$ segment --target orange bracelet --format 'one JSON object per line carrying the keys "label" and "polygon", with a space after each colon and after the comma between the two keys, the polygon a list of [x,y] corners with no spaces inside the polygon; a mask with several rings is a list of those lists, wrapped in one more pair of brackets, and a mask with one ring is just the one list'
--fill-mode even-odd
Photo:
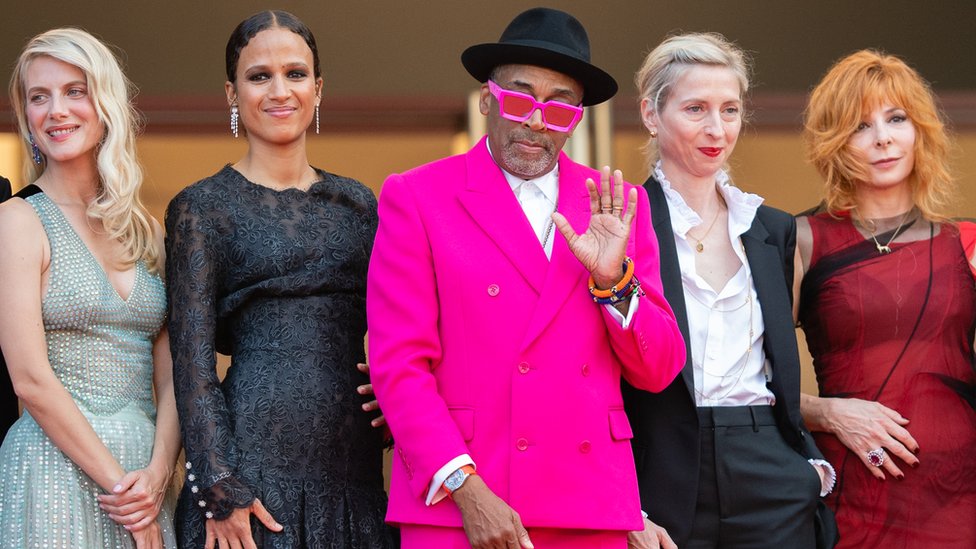
{"label": "orange bracelet", "polygon": [[624,270],[623,278],[608,290],[601,290],[596,287],[592,274],[590,275],[588,280],[589,290],[592,296],[596,298],[606,299],[618,293],[618,288],[625,287],[629,284],[634,274],[635,267],[632,259],[628,256],[624,260],[622,267]]}

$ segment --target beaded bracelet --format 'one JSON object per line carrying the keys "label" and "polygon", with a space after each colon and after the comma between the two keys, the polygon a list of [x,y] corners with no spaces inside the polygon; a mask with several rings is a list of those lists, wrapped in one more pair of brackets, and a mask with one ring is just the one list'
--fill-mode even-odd
{"label": "beaded bracelet", "polygon": [[629,257],[625,257],[623,265],[622,263],[623,276],[621,280],[608,290],[601,290],[597,288],[594,280],[592,274],[589,276],[588,285],[590,294],[595,298],[600,298],[604,299],[609,298],[619,292],[618,287],[622,286],[626,288],[629,284],[634,274],[635,269],[633,260]]}
{"label": "beaded bracelet", "polygon": [[630,282],[622,289],[606,298],[603,298],[592,296],[595,303],[603,305],[608,304],[613,305],[631,298],[635,293],[643,297],[644,294],[639,281],[636,276],[632,276]]}

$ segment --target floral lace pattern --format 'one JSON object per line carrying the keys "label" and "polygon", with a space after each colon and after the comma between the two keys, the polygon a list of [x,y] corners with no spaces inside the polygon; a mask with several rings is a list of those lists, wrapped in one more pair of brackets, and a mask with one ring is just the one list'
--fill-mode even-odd
{"label": "floral lace pattern", "polygon": [[[221,518],[259,498],[285,530],[274,534],[252,521],[255,540],[260,547],[388,547],[391,536],[383,521],[386,504],[382,475],[382,434],[370,425],[355,386],[369,381],[355,366],[364,360],[366,272],[377,224],[376,200],[371,191],[359,182],[324,172],[307,191],[292,189],[278,191],[250,182],[229,165],[215,175],[184,189],[170,204],[166,215],[167,280],[170,297],[170,331],[176,394],[187,461],[187,481],[180,498],[177,524],[183,546],[203,546],[206,517]],[[231,355],[232,364],[222,383],[216,372],[216,352]]]}

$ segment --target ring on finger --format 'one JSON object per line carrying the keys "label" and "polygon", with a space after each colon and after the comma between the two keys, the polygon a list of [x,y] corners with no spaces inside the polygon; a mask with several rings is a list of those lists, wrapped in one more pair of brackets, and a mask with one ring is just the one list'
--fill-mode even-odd
{"label": "ring on finger", "polygon": [[882,467],[886,460],[886,453],[883,447],[878,448],[867,452],[867,457],[870,464],[878,468]]}

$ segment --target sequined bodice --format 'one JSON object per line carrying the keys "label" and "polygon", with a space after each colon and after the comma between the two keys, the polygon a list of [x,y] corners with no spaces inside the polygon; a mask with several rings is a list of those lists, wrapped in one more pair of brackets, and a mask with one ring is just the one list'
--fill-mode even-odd
{"label": "sequined bodice", "polygon": [[47,234],[51,249],[48,289],[42,301],[42,314],[51,366],[61,382],[83,409],[97,415],[113,414],[130,403],[138,405],[151,417],[155,417],[152,388],[152,344],[164,321],[166,309],[164,286],[159,276],[150,273],[142,261],[137,262],[135,282],[127,300],[122,299],[110,282],[105,272],[55,204],[41,192],[27,199],[39,216]]}

